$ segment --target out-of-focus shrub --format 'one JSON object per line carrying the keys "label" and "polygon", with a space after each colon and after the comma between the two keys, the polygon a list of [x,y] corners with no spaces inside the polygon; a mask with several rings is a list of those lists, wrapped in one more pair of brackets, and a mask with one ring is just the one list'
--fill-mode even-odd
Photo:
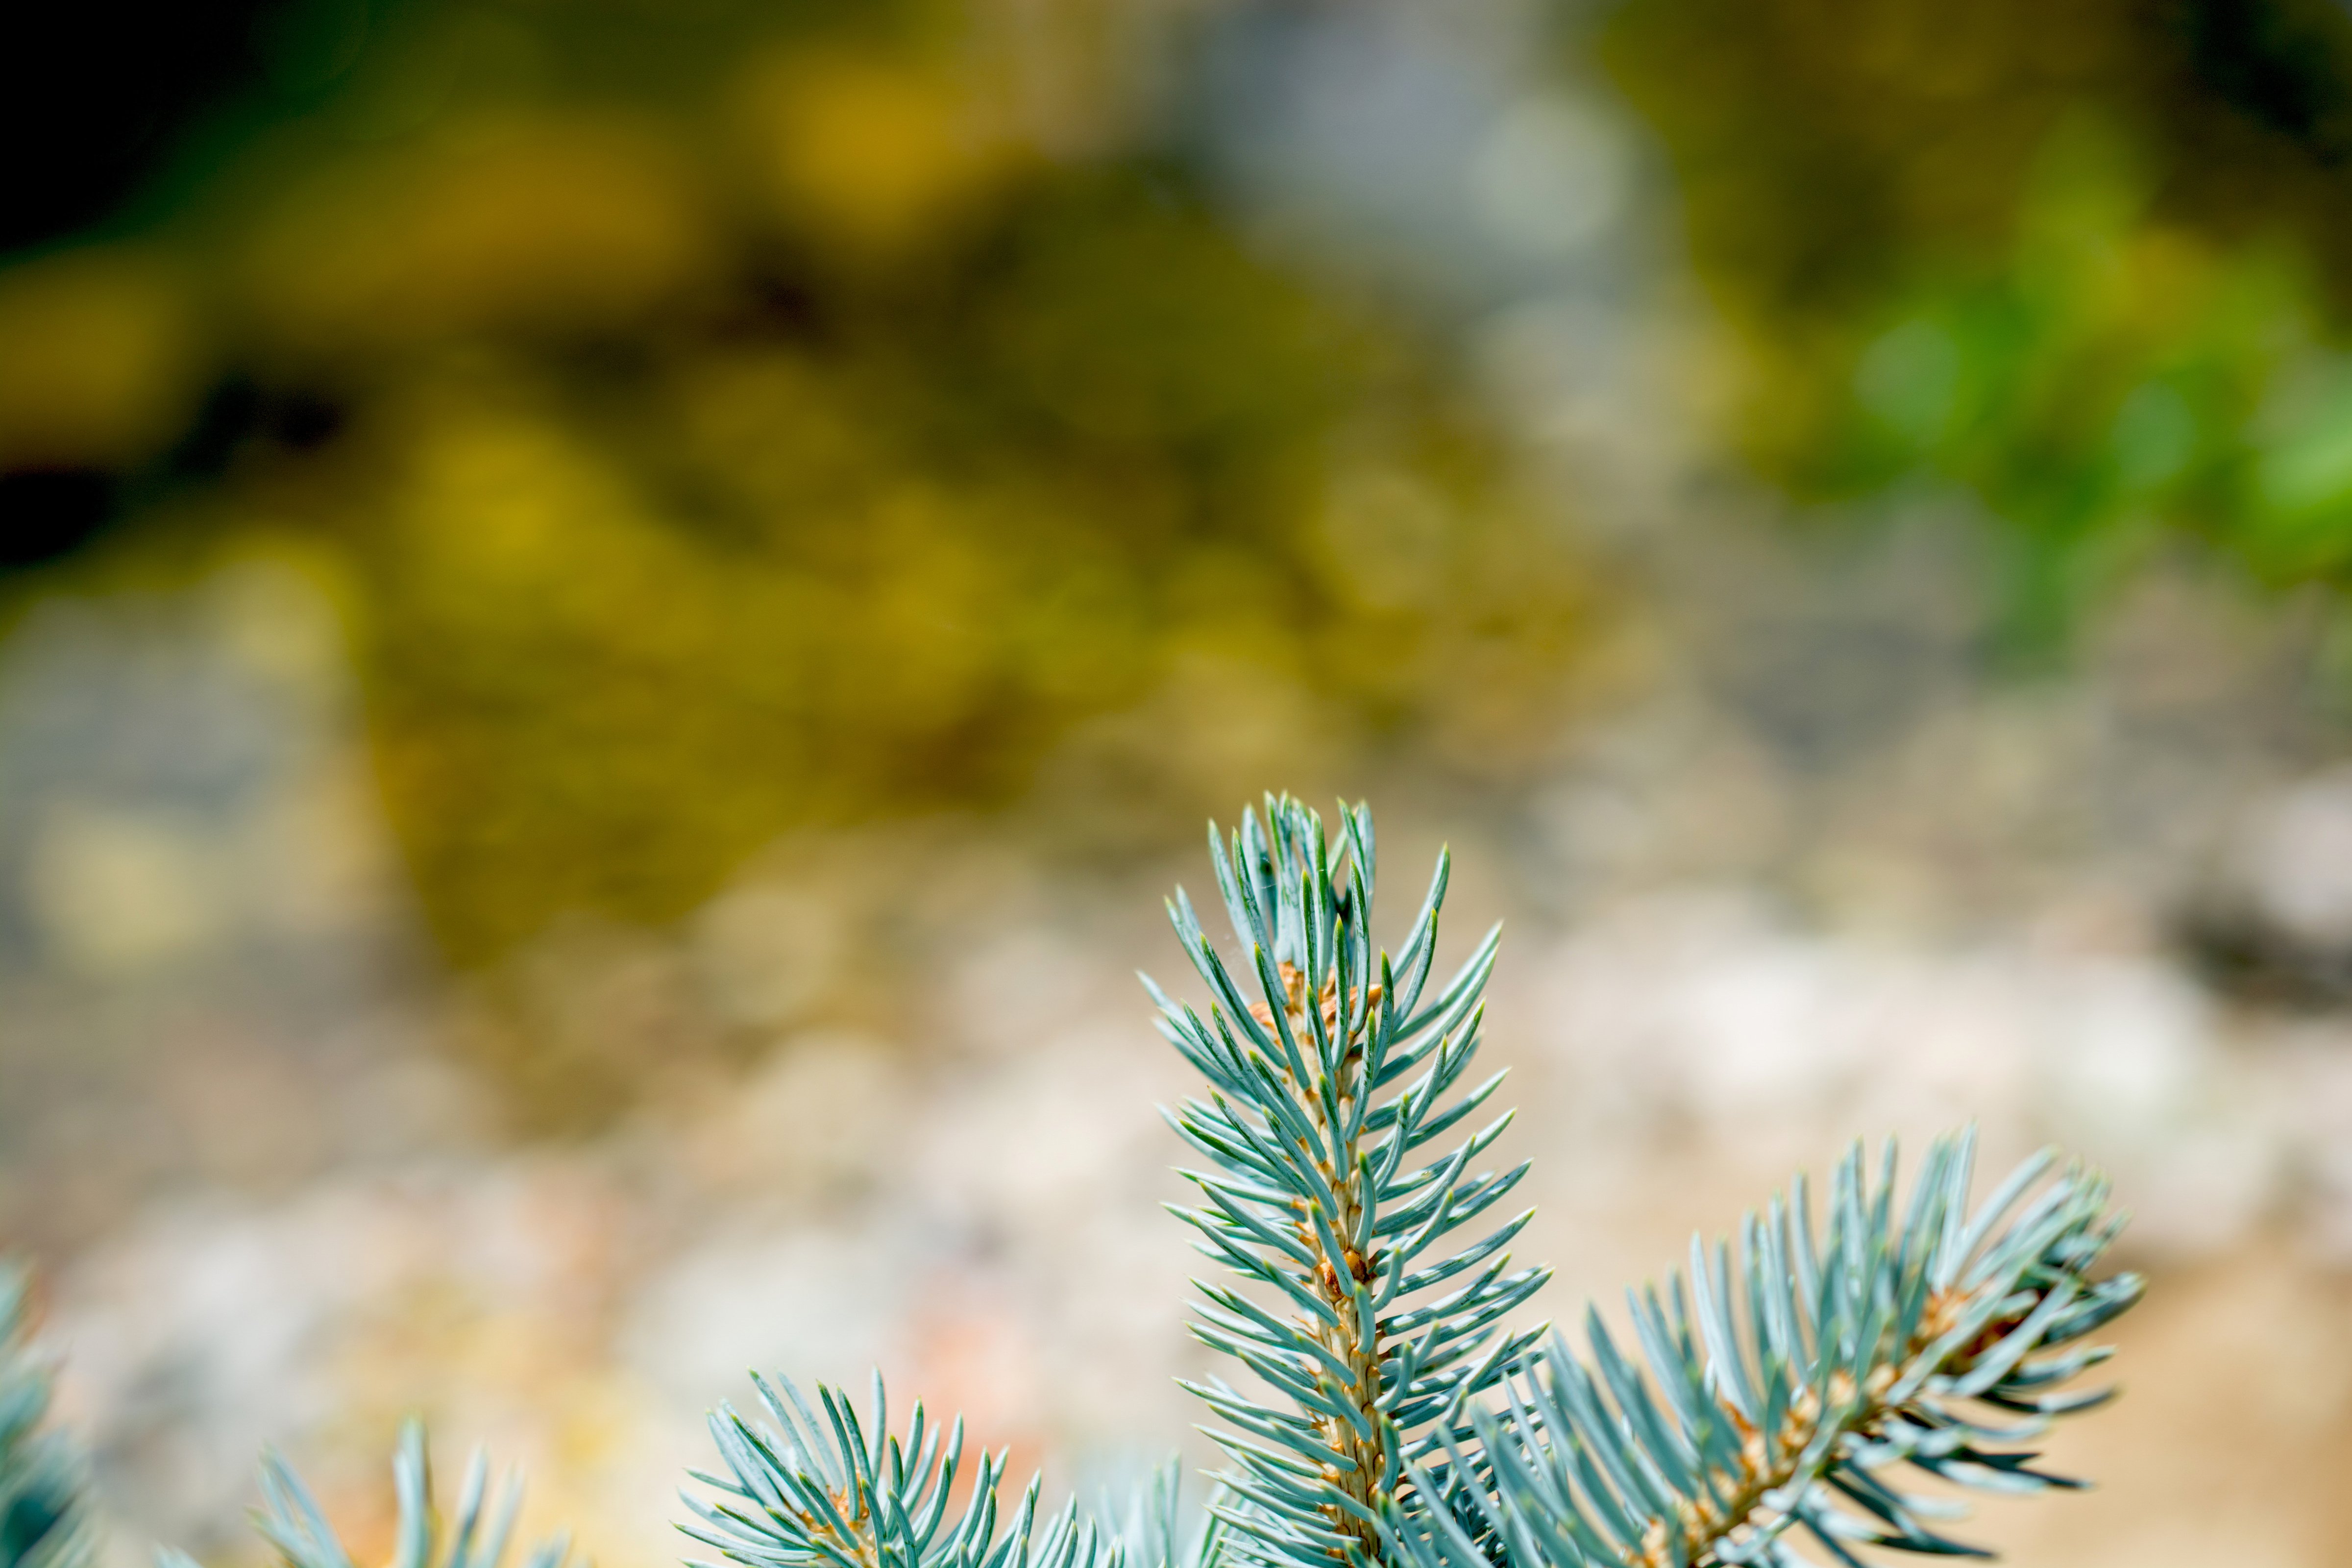
{"label": "out-of-focus shrub", "polygon": [[2295,0],[2235,4],[1937,6],[1889,0],[1834,11],[1783,1],[1638,0],[1619,17],[1612,46],[1620,74],[1675,153],[1696,258],[1715,296],[1739,329],[1748,385],[1740,434],[1763,468],[1809,495],[1853,495],[1924,479],[1967,490],[2006,527],[2012,647],[2048,647],[2087,591],[2167,535],[2193,534],[2271,583],[2341,580],[2352,562],[2352,408],[2339,394],[2352,242],[2352,22],[2338,8]]}
{"label": "out-of-focus shrub", "polygon": [[131,464],[150,457],[179,432],[200,395],[203,371],[198,308],[186,278],[170,257],[125,247],[93,247],[36,260],[0,273],[0,467],[17,469]]}
{"label": "out-of-focus shrub", "polygon": [[278,195],[234,247],[233,281],[255,342],[284,357],[334,362],[400,357],[424,345],[485,332],[628,331],[711,273],[719,243],[691,164],[664,128],[612,113],[483,115],[442,135],[371,155],[363,152],[314,172]]}
{"label": "out-of-focus shrub", "polygon": [[[307,560],[347,607],[383,795],[442,948],[460,966],[491,965],[569,916],[657,924],[687,915],[760,848],[794,826],[1011,799],[1041,763],[1187,807],[1244,785],[1150,761],[1244,732],[1297,692],[1364,732],[1411,729],[1472,765],[1524,753],[1549,709],[1590,605],[1583,572],[1408,334],[1254,256],[1166,156],[1106,132],[1084,155],[1044,145],[1022,95],[1034,62],[990,9],[713,6],[670,17],[614,4],[537,10],[443,3],[382,14],[362,47],[323,31],[304,107],[264,120],[148,243],[177,270],[161,307],[43,308],[29,316],[94,388],[67,437],[65,400],[0,389],[0,447],[119,474],[135,505],[104,550],[18,584],[154,574],[255,548]],[[93,251],[0,271],[0,331],[15,290],[100,291],[120,264]],[[1124,712],[1143,727],[1056,752],[1084,721]],[[202,300],[205,336],[176,325]]]}

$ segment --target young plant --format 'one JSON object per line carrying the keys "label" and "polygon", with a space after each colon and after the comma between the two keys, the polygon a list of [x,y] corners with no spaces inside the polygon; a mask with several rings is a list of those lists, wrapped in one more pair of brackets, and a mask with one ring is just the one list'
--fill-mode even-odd
{"label": "young plant", "polygon": [[1208,1082],[1171,1120],[1212,1169],[1188,1173],[1208,1203],[1180,1214],[1254,1294],[1204,1284],[1195,1333],[1257,1375],[1249,1392],[1219,1382],[1198,1391],[1223,1420],[1225,1552],[1265,1565],[1510,1568],[1804,1563],[1791,1531],[1842,1564],[1863,1544],[1937,1554],[1969,1551],[1928,1526],[1948,1505],[1901,1490],[1889,1472],[1900,1465],[1966,1486],[2011,1493],[2073,1485],[2010,1447],[2106,1396],[2059,1388],[2108,1352],[2071,1346],[2138,1299],[2137,1276],[2092,1282],[2088,1272],[2119,1229],[2101,1177],[2037,1156],[1970,1212],[1971,1135],[1939,1140],[1899,1207],[1892,1144],[1870,1181],[1859,1148],[1838,1167],[1821,1231],[1803,1181],[1743,1226],[1739,1251],[1692,1242],[1689,1274],[1628,1298],[1640,1355],[1628,1355],[1590,1310],[1585,1360],[1559,1337],[1498,1326],[1543,1283],[1544,1269],[1511,1270],[1506,1247],[1528,1213],[1456,1245],[1527,1171],[1472,1168],[1509,1119],[1499,1116],[1434,1158],[1420,1155],[1480,1110],[1503,1075],[1465,1088],[1499,932],[1490,931],[1448,983],[1430,988],[1450,861],[1444,854],[1398,956],[1375,948],[1376,839],[1368,810],[1343,807],[1336,844],[1317,815],[1285,796],[1210,851],[1249,986],[1244,988],[1180,890],[1170,910],[1177,933],[1210,994],[1206,1016],[1152,987],[1162,1031]]}
{"label": "young plant", "polygon": [[[2109,1394],[2070,1385],[2110,1353],[2083,1340],[2139,1298],[2139,1279],[2091,1273],[2120,1226],[2101,1176],[2043,1153],[1971,1208],[1972,1134],[1938,1139],[1903,1193],[1891,1142],[1872,1171],[1858,1146],[1837,1166],[1820,1213],[1801,1176],[1728,1243],[1692,1244],[1687,1272],[1629,1294],[1626,1344],[1588,1309],[1580,1352],[1546,1325],[1513,1325],[1549,1271],[1513,1266],[1507,1247],[1532,1211],[1497,1217],[1528,1168],[1480,1165],[1510,1117],[1481,1118],[1504,1075],[1471,1081],[1499,933],[1491,931],[1446,982],[1432,984],[1450,861],[1444,856],[1395,955],[1372,937],[1377,846],[1368,810],[1342,807],[1335,839],[1316,814],[1285,796],[1211,843],[1212,866],[1236,947],[1229,959],[1180,889],[1169,913],[1206,997],[1196,1006],[1145,980],[1164,1034],[1204,1082],[1168,1120],[1203,1163],[1184,1173],[1202,1201],[1174,1210],[1234,1283],[1200,1282],[1193,1332],[1247,1375],[1194,1385],[1229,1461],[1202,1517],[1187,1519],[1171,1466],[1117,1517],[1040,1511],[1037,1479],[1007,1504],[1004,1454],[982,1455],[966,1476],[961,1420],[943,1430],[919,1404],[896,1436],[878,1375],[863,1415],[842,1391],[753,1377],[761,1416],[721,1406],[709,1421],[720,1467],[695,1474],[686,1533],[742,1568],[1691,1568],[1862,1563],[1864,1549],[1982,1556],[1942,1531],[1956,1507],[1902,1479],[1913,1473],[1992,1493],[2076,1487],[2016,1446]],[[47,1387],[11,1336],[0,1381],[0,1568],[77,1568],[78,1474],[53,1444],[27,1437]],[[513,1494],[486,1527],[478,1459],[451,1533],[435,1544],[421,1435],[410,1428],[397,1467],[402,1524],[396,1568],[499,1568]],[[265,1463],[263,1531],[292,1568],[350,1568],[349,1558],[298,1480],[274,1456]],[[562,1568],[561,1542],[535,1553],[530,1568]]]}

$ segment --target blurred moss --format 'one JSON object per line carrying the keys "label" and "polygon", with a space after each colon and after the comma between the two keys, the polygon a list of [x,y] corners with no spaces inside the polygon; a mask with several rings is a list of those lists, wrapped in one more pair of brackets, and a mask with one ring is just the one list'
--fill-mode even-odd
{"label": "blurred moss", "polygon": [[232,277],[247,330],[266,351],[310,359],[394,355],[436,340],[488,331],[625,329],[711,273],[719,244],[689,162],[665,128],[613,113],[481,115],[431,139],[317,170],[280,195],[235,247]]}
{"label": "blurred moss", "polygon": [[[1423,735],[1446,755],[1510,763],[1537,748],[1593,605],[1586,572],[1408,333],[1252,256],[1178,171],[1142,145],[1047,154],[1022,110],[1023,63],[982,12],[925,6],[768,9],[713,3],[667,21],[625,5],[418,5],[382,15],[362,47],[332,30],[287,35],[320,96],[253,136],[152,240],[217,308],[205,414],[181,412],[178,454],[141,469],[139,524],[67,573],[146,576],[220,551],[294,545],[347,607],[381,790],[435,934],[457,966],[490,967],[570,920],[656,926],[687,916],[766,846],[795,828],[1014,799],[1049,756],[1085,788],[1178,789],[1219,752],[1303,692],[1368,731]],[[485,1050],[546,1125],[610,1110],[625,1098],[625,1068],[537,1055],[511,1041]],[[150,434],[86,454],[134,468],[170,439]],[[100,310],[93,334],[133,319]]]}
{"label": "blurred moss", "polygon": [[731,90],[740,151],[756,195],[764,199],[776,220],[849,267],[887,265],[932,249],[958,222],[984,216],[1000,184],[1022,163],[1024,150],[1002,102],[991,102],[973,82],[950,69],[880,60],[852,48],[775,48],[738,73]]}
{"label": "blurred moss", "polygon": [[[1498,516],[1492,475],[1390,452],[1385,466],[1412,473],[1442,519],[1427,538],[1349,535],[1332,563],[1333,440],[1353,423],[1396,421],[1402,439],[1434,443],[1438,419],[1366,331],[1246,258],[1196,210],[1103,174],[1060,177],[1024,199],[948,295],[898,299],[885,320],[853,303],[819,332],[772,320],[650,345],[634,363],[578,373],[509,353],[419,367],[366,437],[371,484],[338,526],[366,565],[370,675],[385,789],[451,952],[466,962],[494,956],[565,910],[674,919],[785,826],[1007,798],[1039,750],[1076,717],[1143,699],[1181,648],[1223,645],[1270,670],[1392,716],[1415,704],[1431,622],[1516,616],[1555,627],[1506,683],[1526,698],[1556,679],[1578,583],[1563,564],[1546,570],[1533,519]],[[1525,555],[1517,575],[1478,565],[1481,508]],[[1427,586],[1409,605],[1378,585],[1405,574]]]}

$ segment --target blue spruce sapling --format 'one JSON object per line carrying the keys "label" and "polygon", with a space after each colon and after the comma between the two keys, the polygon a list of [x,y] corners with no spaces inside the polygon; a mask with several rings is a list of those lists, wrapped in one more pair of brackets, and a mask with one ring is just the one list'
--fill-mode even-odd
{"label": "blue spruce sapling", "polygon": [[[1972,1135],[1939,1139],[1900,1195],[1891,1143],[1873,1168],[1858,1146],[1837,1165],[1819,1209],[1802,1177],[1713,1248],[1693,1240],[1686,1272],[1629,1294],[1626,1343],[1588,1309],[1580,1351],[1545,1326],[1514,1326],[1549,1271],[1513,1266],[1507,1247],[1530,1217],[1498,1208],[1529,1169],[1479,1164],[1510,1118],[1486,1114],[1504,1075],[1472,1079],[1499,931],[1490,931],[1444,984],[1433,984],[1449,864],[1444,855],[1396,954],[1372,937],[1377,853],[1370,811],[1342,807],[1336,835],[1297,801],[1271,797],[1228,838],[1211,828],[1211,859],[1234,946],[1223,952],[1181,889],[1169,912],[1205,998],[1183,1003],[1147,979],[1161,1031],[1203,1081],[1168,1121],[1197,1157],[1198,1206],[1174,1208],[1231,1283],[1200,1282],[1192,1331],[1248,1375],[1194,1385],[1228,1460],[1198,1518],[1181,1510],[1172,1464],[1121,1511],[1041,1510],[1038,1480],[1011,1497],[1003,1452],[967,1461],[961,1419],[943,1428],[918,1404],[896,1436],[878,1375],[863,1409],[843,1391],[753,1376],[758,1415],[722,1405],[709,1420],[719,1464],[693,1477],[686,1533],[740,1568],[1687,1568],[1863,1563],[1865,1550],[1981,1556],[1943,1532],[1952,1502],[1915,1489],[1914,1474],[1995,1493],[2074,1487],[2016,1446],[2109,1395],[2071,1384],[2110,1352],[2084,1340],[2139,1298],[2137,1277],[2091,1275],[2121,1226],[2100,1175],[2040,1155],[1971,1208]],[[89,1555],[82,1472],[63,1440],[40,1429],[48,1381],[24,1344],[21,1275],[0,1277],[0,1568],[83,1568]],[[447,1530],[436,1530],[421,1432],[409,1428],[394,1465],[402,1521],[394,1568],[502,1568],[517,1494],[489,1503],[478,1458]],[[346,1552],[292,1470],[268,1456],[258,1526],[291,1568],[352,1568]],[[539,1547],[528,1568],[563,1568],[565,1545]]]}

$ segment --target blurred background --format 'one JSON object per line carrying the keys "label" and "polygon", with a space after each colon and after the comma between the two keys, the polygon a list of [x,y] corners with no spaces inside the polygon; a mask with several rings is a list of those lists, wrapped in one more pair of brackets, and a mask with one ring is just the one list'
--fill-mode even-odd
{"label": "blurred background", "polygon": [[2115,1172],[2153,1296],[2122,1328],[2126,1399],[2053,1445],[2097,1492],[1981,1510],[1980,1534],[2038,1568],[2341,1563],[2352,1452],[2352,9],[2333,0],[219,0],[163,14],[99,0],[0,22],[9,160],[0,213],[0,1243],[44,1264],[66,1412],[95,1446],[118,1568],[171,1540],[221,1568],[258,1560],[241,1522],[258,1444],[288,1449],[362,1548],[388,1543],[390,1436],[419,1410],[449,1464],[485,1441],[607,1568],[677,1561],[675,1479],[751,1365],[856,1380],[872,1363],[1065,1487],[1092,1488],[1187,1442],[1184,1246],[1157,1102],[1186,1091],[1130,974],[1179,968],[1157,900],[1203,873],[1199,826],[1271,787],[1376,803],[1393,882],[1451,841],[1460,945],[1508,917],[1490,1049],[1512,1067],[1557,1317],[1646,1276],[1850,1139],[1979,1121],[1995,1160],[2059,1139]]}

